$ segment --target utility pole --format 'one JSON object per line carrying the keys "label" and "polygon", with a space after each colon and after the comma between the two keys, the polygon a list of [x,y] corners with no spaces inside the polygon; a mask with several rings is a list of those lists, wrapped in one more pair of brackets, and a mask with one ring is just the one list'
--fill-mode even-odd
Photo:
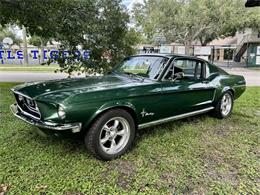
{"label": "utility pole", "polygon": [[27,65],[28,65],[28,55],[27,40],[26,33],[26,29],[23,25],[22,30],[23,38],[24,52],[23,50],[24,56],[24,64]]}

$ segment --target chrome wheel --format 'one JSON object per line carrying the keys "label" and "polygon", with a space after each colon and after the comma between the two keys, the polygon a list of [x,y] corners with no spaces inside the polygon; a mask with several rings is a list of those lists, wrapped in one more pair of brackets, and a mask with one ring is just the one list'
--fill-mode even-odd
{"label": "chrome wheel", "polygon": [[100,133],[99,139],[99,143],[103,151],[108,154],[115,154],[121,151],[127,144],[129,140],[130,136],[130,126],[127,120],[121,117],[117,117],[110,119],[103,127]]}
{"label": "chrome wheel", "polygon": [[226,93],[222,98],[221,103],[221,105],[220,109],[223,116],[227,116],[230,112],[232,108],[232,98],[230,94],[228,93]]}

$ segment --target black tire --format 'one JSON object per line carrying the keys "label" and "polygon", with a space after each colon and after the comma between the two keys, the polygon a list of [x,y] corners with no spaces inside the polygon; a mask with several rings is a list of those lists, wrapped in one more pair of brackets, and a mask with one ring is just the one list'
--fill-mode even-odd
{"label": "black tire", "polygon": [[[216,118],[223,119],[229,117],[231,114],[233,109],[234,99],[233,94],[229,91],[225,92],[224,92],[219,99],[219,100],[214,110],[213,109],[213,114]],[[230,98],[231,107],[227,114],[224,114],[221,108],[222,104],[222,101],[224,97],[225,96],[231,97]]]}
{"label": "black tire", "polygon": [[[135,137],[136,128],[135,123],[131,115],[126,111],[122,109],[113,109],[106,112],[100,116],[96,119],[88,130],[87,130],[84,138],[85,144],[89,152],[97,158],[106,161],[114,159],[118,157],[126,152],[130,149],[134,141]],[[125,142],[126,145],[121,148],[118,152],[111,154],[107,152],[104,151],[104,148],[102,148],[101,139],[101,134],[103,133],[105,125],[109,124],[109,121],[114,119],[117,117],[119,117],[127,121],[129,129],[127,135],[128,139]],[[113,138],[114,140],[117,138]],[[129,134],[130,131],[130,136]],[[108,142],[110,141],[109,139]],[[112,145],[112,140],[111,143]]]}

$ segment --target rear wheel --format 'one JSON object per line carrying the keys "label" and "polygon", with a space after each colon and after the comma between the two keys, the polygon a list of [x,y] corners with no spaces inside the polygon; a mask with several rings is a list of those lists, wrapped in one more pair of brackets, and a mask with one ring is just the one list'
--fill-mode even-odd
{"label": "rear wheel", "polygon": [[126,111],[121,109],[113,109],[103,114],[94,122],[90,128],[86,133],[85,138],[85,143],[88,150],[95,156],[100,159],[105,160],[111,160],[123,154],[131,147],[135,137],[135,124],[133,119],[130,114]]}
{"label": "rear wheel", "polygon": [[214,113],[216,117],[222,119],[228,117],[232,113],[233,105],[234,100],[233,97],[232,93],[229,91],[225,92],[224,92],[220,99],[215,108]]}

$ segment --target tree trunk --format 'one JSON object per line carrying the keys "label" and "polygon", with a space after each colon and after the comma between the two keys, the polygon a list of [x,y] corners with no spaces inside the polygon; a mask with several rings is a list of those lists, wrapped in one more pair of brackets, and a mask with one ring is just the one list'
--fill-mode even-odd
{"label": "tree trunk", "polygon": [[38,56],[38,63],[40,66],[41,62],[41,54],[40,50],[41,52],[40,47],[38,47],[38,53],[39,51],[37,58]]}
{"label": "tree trunk", "polygon": [[29,64],[28,59],[28,55],[27,40],[26,33],[26,29],[23,25],[22,30],[23,38],[24,52],[24,64],[27,65]]}
{"label": "tree trunk", "polygon": [[184,43],[185,49],[185,55],[190,55],[189,48],[191,45],[191,41],[187,40],[189,41],[185,41]]}
{"label": "tree trunk", "polygon": [[44,47],[42,43],[40,50],[40,64],[43,64],[44,62]]}

